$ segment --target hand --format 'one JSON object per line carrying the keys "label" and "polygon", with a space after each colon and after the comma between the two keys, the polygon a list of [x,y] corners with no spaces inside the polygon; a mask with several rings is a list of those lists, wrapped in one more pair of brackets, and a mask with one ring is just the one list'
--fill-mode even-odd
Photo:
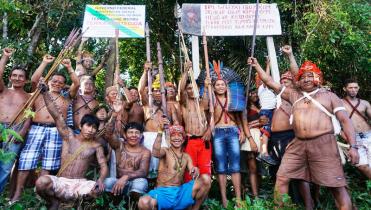
{"label": "hand", "polygon": [[358,150],[354,148],[350,148],[349,152],[348,150],[348,155],[350,160],[353,165],[358,164],[359,162],[359,157]]}
{"label": "hand", "polygon": [[3,51],[3,56],[8,57],[8,58],[11,57],[11,56],[15,50],[11,48],[4,48]]}
{"label": "hand", "polygon": [[62,65],[65,66],[69,71],[72,67],[70,59],[65,59],[62,61]]}
{"label": "hand", "polygon": [[288,56],[293,54],[292,49],[290,45],[284,45],[281,49],[284,54]]}
{"label": "hand", "polygon": [[188,71],[191,67],[192,69],[193,65],[191,61],[187,61],[184,66],[185,71]]}
{"label": "hand", "polygon": [[146,61],[144,65],[144,70],[147,71],[151,69],[152,69],[152,63],[147,61]]}
{"label": "hand", "polygon": [[170,125],[170,122],[168,118],[164,115],[163,114],[161,122],[159,124],[159,130],[162,130],[163,131],[166,126]]}
{"label": "hand", "polygon": [[240,132],[239,139],[239,143],[241,144],[245,143],[246,139],[246,137],[244,133],[245,132]]}
{"label": "hand", "polygon": [[269,120],[269,118],[264,116],[260,116],[259,121],[260,125],[262,126],[268,124]]}
{"label": "hand", "polygon": [[260,66],[260,65],[257,60],[257,59],[253,57],[249,57],[247,61],[248,65],[252,65],[251,66],[256,68],[256,67]]}
{"label": "hand", "polygon": [[249,140],[248,138],[250,146],[251,150],[251,151],[256,152],[258,152],[258,148],[257,145],[252,137],[250,136]]}
{"label": "hand", "polygon": [[47,54],[43,56],[43,61],[41,62],[48,64],[54,61],[55,58],[52,56],[48,54]]}
{"label": "hand", "polygon": [[205,83],[205,87],[208,87],[211,83],[211,78],[207,78],[206,76],[204,83]]}
{"label": "hand", "polygon": [[38,87],[40,89],[40,93],[43,94],[48,91],[48,88],[46,84],[45,85],[45,80],[42,76],[39,80]]}
{"label": "hand", "polygon": [[122,110],[123,104],[121,100],[117,99],[113,102],[113,103],[112,107],[114,112],[117,113],[118,113]]}
{"label": "hand", "polygon": [[270,60],[269,56],[266,56],[265,64],[268,65],[270,65]]}
{"label": "hand", "polygon": [[120,87],[125,87],[126,86],[124,81],[122,80],[120,76],[118,76],[117,83],[118,83]]}
{"label": "hand", "polygon": [[210,129],[206,129],[208,130],[203,134],[202,139],[205,141],[210,141],[211,139],[211,133]]}
{"label": "hand", "polygon": [[190,175],[192,178],[194,180],[198,178],[200,173],[198,168],[197,167],[193,167],[190,171]]}
{"label": "hand", "polygon": [[104,184],[102,180],[98,179],[96,182],[95,187],[94,186],[95,191],[99,192],[103,192],[105,188]]}
{"label": "hand", "polygon": [[112,193],[116,196],[116,195],[120,195],[122,192],[127,182],[127,180],[126,176],[124,176],[122,177],[116,181],[116,182],[112,189]]}

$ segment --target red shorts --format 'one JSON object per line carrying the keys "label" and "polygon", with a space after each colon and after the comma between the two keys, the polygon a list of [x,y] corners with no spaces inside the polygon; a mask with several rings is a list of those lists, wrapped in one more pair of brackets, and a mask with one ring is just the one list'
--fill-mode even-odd
{"label": "red shorts", "polygon": [[[212,152],[211,147],[212,146],[210,143],[210,147],[207,149],[205,148],[205,144],[204,140],[201,137],[197,138],[189,138],[188,141],[187,145],[185,149],[185,152],[190,155],[191,158],[194,166],[199,168],[200,172],[200,174],[206,174],[211,175],[211,156]],[[185,176],[185,182],[192,180],[192,177],[190,176],[188,171],[186,171]]]}

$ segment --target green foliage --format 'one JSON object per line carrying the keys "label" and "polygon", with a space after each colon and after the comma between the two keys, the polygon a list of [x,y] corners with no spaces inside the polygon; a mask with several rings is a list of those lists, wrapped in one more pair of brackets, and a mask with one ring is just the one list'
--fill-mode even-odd
{"label": "green foliage", "polygon": [[[0,149],[0,161],[6,163],[7,163],[13,160],[17,155],[16,153],[8,151],[7,150],[8,143],[10,143],[14,141],[15,140],[19,141],[23,141],[23,138],[15,131],[11,129],[6,128],[3,124],[0,124],[0,142],[2,141],[4,146],[1,148]],[[8,138],[11,137],[10,139]]]}

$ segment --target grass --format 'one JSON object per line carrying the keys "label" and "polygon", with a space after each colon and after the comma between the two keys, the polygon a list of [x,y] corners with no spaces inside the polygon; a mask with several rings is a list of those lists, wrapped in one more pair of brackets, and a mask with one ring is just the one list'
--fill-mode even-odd
{"label": "grass", "polygon": [[[362,175],[352,166],[346,165],[344,169],[346,173],[349,188],[353,202],[355,203],[359,210],[366,210],[371,209],[371,180],[368,180]],[[76,202],[74,207],[66,207],[63,209],[103,209],[112,210],[135,209],[136,205],[136,201],[127,199],[115,198],[109,194],[106,193],[96,199],[87,201],[85,200],[80,200]],[[260,198],[258,199],[252,200],[249,192],[243,194],[244,199],[239,209],[254,210],[269,210],[274,208],[273,197],[273,182],[267,177],[263,177],[260,190]],[[33,189],[30,188],[25,190],[20,201],[12,206],[7,205],[6,195],[9,193],[6,190],[0,197],[0,209],[15,210],[29,209],[42,210],[46,209],[45,202],[37,197]],[[209,210],[222,210],[219,193],[218,184],[214,179],[212,185],[209,195],[209,198],[205,201],[202,208]],[[316,209],[336,209],[333,197],[327,188],[321,188],[320,193],[320,202]],[[234,190],[230,182],[228,182],[228,195],[229,201],[227,210],[234,210],[236,203],[233,199]],[[284,196],[285,207],[281,208],[289,210],[294,209],[302,210],[303,206],[299,204],[293,204],[289,196]],[[244,180],[248,176],[242,176]]]}

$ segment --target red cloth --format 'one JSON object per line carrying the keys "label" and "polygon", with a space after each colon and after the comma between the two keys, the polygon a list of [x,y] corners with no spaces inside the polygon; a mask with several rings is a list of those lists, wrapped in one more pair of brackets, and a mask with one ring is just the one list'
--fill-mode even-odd
{"label": "red cloth", "polygon": [[[200,172],[200,174],[206,174],[211,175],[211,155],[212,153],[211,146],[207,149],[206,149],[204,140],[201,138],[197,138],[193,139],[189,139],[187,145],[185,149],[185,152],[190,155],[191,158],[194,166],[199,168]],[[191,176],[190,176],[188,171],[186,171],[184,179],[186,183],[187,182],[193,179],[192,178]]]}
{"label": "red cloth", "polygon": [[311,72],[317,75],[317,76],[322,77],[322,73],[320,69],[318,68],[316,64],[310,61],[305,61],[299,69],[298,74],[296,76],[296,80],[298,81],[302,75],[306,72]]}

